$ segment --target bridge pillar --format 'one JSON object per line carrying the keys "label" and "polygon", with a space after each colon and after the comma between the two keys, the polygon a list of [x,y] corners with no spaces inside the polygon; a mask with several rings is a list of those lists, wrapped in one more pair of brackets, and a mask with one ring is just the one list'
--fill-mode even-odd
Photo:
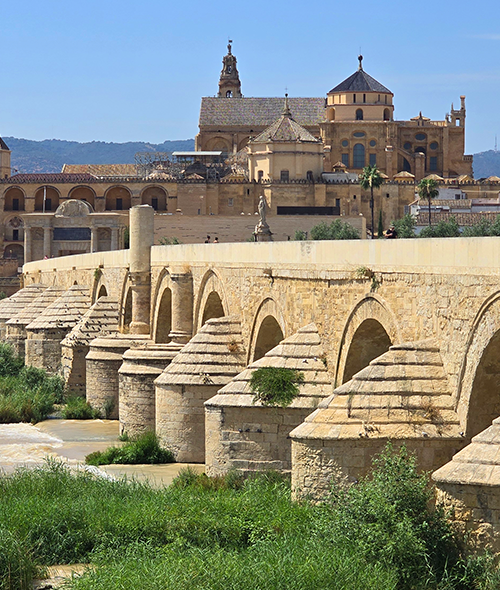
{"label": "bridge pillar", "polygon": [[130,327],[130,334],[149,334],[150,330],[151,270],[151,249],[154,237],[154,209],[148,205],[140,205],[130,208],[130,267],[129,276],[131,281],[132,301],[132,319]]}
{"label": "bridge pillar", "polygon": [[177,269],[173,268],[170,274],[172,282],[172,328],[169,336],[173,344],[185,344],[191,339],[193,327],[193,279],[190,271],[186,272],[185,269]]}

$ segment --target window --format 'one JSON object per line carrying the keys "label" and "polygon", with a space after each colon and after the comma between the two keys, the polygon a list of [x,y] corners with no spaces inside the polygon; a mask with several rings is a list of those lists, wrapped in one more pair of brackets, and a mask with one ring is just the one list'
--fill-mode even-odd
{"label": "window", "polygon": [[385,95],[385,104],[387,104],[387,95]]}
{"label": "window", "polygon": [[158,209],[158,198],[154,197],[153,197],[151,201],[152,201],[151,205],[154,210],[157,211]]}
{"label": "window", "polygon": [[357,109],[356,112],[356,120],[363,120],[363,110],[361,109]]}
{"label": "window", "polygon": [[388,108],[384,109],[384,113],[383,115],[384,121],[389,121],[390,119],[390,112]]}
{"label": "window", "polygon": [[356,103],[356,94],[354,94],[353,97],[353,103]]}
{"label": "window", "polygon": [[19,231],[18,229],[14,229],[13,232],[13,241],[18,241],[19,239]]}
{"label": "window", "polygon": [[343,153],[342,156],[342,164],[343,164],[347,167],[349,167],[349,154],[347,153]]}
{"label": "window", "polygon": [[280,178],[281,182],[289,182],[289,171],[287,170],[282,170],[280,176]]}
{"label": "window", "polygon": [[343,140],[341,143],[342,147],[346,147],[348,146],[348,142],[347,140]]}
{"label": "window", "polygon": [[366,94],[363,94],[363,103],[366,103]]}
{"label": "window", "polygon": [[234,205],[234,198],[228,198],[228,205],[229,207],[233,207]]}
{"label": "window", "polygon": [[376,155],[375,153],[371,153],[370,155],[369,153],[369,165],[372,166],[376,166]]}
{"label": "window", "polygon": [[459,200],[461,199],[461,195],[459,194],[455,194],[454,197],[455,195],[455,200]]}
{"label": "window", "polygon": [[260,170],[258,172],[258,181],[262,181],[263,177],[263,172],[264,171]]}
{"label": "window", "polygon": [[415,139],[418,141],[425,141],[426,139],[426,135],[422,133],[419,133],[415,135]]}
{"label": "window", "polygon": [[15,211],[19,211],[19,199],[17,198],[13,198],[12,203],[12,210]]}
{"label": "window", "polygon": [[356,195],[353,195],[353,200],[356,200],[357,196],[356,198]]}
{"label": "window", "polygon": [[227,98],[231,98],[232,96],[232,91],[229,90],[226,92],[226,96]]}
{"label": "window", "polygon": [[306,174],[306,177],[308,181],[313,181],[313,172],[314,171],[308,170]]}
{"label": "window", "polygon": [[336,208],[340,208],[340,200],[341,199],[337,198],[335,200],[335,206]]}
{"label": "window", "polygon": [[405,142],[403,146],[405,150],[411,150],[412,146],[413,145],[409,142]]}
{"label": "window", "polygon": [[378,94],[378,98],[377,102],[380,102],[380,94]]}
{"label": "window", "polygon": [[389,198],[390,196],[390,194],[388,193],[386,193],[386,198]]}
{"label": "window", "polygon": [[116,210],[123,210],[123,199],[121,198],[116,198]]}
{"label": "window", "polygon": [[365,148],[363,144],[357,144],[353,147],[353,168],[363,168],[365,165]]}
{"label": "window", "polygon": [[51,198],[46,198],[45,201],[45,211],[51,211],[52,209],[51,202]]}
{"label": "window", "polygon": [[369,143],[369,144],[371,147],[375,147],[376,146],[376,142],[375,140],[371,140]]}
{"label": "window", "polygon": [[431,156],[429,159],[429,170],[432,171],[437,171],[438,167],[437,161],[437,157],[435,156]]}
{"label": "window", "polygon": [[437,150],[438,148],[438,144],[437,142],[433,142],[429,144],[431,145],[429,146],[431,150]]}
{"label": "window", "polygon": [[355,132],[353,135],[354,137],[359,138],[366,136],[364,132]]}
{"label": "window", "polygon": [[228,73],[231,73],[232,72],[232,68],[231,65],[228,65],[227,70]]}

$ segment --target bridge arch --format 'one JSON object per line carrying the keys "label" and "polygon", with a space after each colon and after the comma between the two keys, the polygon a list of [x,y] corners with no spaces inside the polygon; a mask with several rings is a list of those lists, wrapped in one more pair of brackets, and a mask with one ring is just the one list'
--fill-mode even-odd
{"label": "bridge arch", "polygon": [[473,322],[466,345],[459,376],[456,400],[459,418],[468,439],[490,426],[493,419],[500,416],[500,291],[489,297],[482,305]]}
{"label": "bridge arch", "polygon": [[349,315],[344,328],[340,344],[335,381],[336,387],[351,379],[353,375],[366,366],[373,360],[388,350],[391,345],[400,341],[400,336],[395,317],[386,304],[382,299],[373,294],[369,294],[360,301],[356,305]]}
{"label": "bridge arch", "polygon": [[119,315],[118,319],[119,331],[124,333],[128,333],[132,317],[132,292],[130,279],[128,273],[125,275],[120,293],[119,304]]}
{"label": "bridge arch", "polygon": [[94,275],[93,282],[91,292],[91,298],[92,304],[96,302],[100,297],[109,295],[109,289],[105,278],[101,269],[97,269],[94,271]]}
{"label": "bridge arch", "polygon": [[284,317],[276,302],[270,298],[266,298],[260,305],[253,322],[250,341],[247,364],[262,358],[267,352],[276,346],[279,342],[285,338],[285,326]]}
{"label": "bridge arch", "polygon": [[152,336],[154,341],[158,343],[168,343],[170,339],[169,335],[172,328],[172,283],[170,274],[165,267],[161,272],[157,282],[154,298],[152,325]]}
{"label": "bridge arch", "polygon": [[205,323],[209,319],[221,317],[228,315],[228,305],[222,280],[214,269],[211,269],[206,272],[201,281],[195,308],[195,314],[194,333],[196,334]]}

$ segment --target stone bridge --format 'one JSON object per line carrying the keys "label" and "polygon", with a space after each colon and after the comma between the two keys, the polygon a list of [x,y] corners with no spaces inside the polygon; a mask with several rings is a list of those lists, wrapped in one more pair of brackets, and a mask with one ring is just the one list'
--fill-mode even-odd
{"label": "stone bridge", "polygon": [[[248,471],[270,468],[291,470],[295,493],[318,495],[326,490],[333,475],[356,478],[367,472],[372,456],[390,439],[415,451],[422,469],[438,470],[436,478],[447,500],[463,507],[500,484],[493,451],[478,463],[490,462],[474,485],[474,495],[463,491],[478,457],[460,461],[473,437],[486,430],[500,413],[500,238],[384,240],[337,242],[293,242],[152,246],[152,209],[144,205],[131,209],[131,250],[80,255],[34,262],[24,265],[24,289],[0,307],[0,334],[26,354],[26,362],[64,373],[69,385],[86,394],[89,401],[120,420],[122,430],[132,433],[154,427],[164,444],[173,449],[180,461],[205,461],[210,474],[236,468]],[[287,408],[269,408],[253,402],[248,380],[257,366],[281,366],[300,369],[306,377],[298,398]],[[476,523],[486,521],[496,536],[497,521],[486,502],[485,514],[462,509],[463,519]]]}

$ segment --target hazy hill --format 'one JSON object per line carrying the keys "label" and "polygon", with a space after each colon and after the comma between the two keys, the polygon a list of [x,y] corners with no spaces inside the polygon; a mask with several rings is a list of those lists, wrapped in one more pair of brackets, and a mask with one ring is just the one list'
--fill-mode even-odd
{"label": "hazy hill", "polygon": [[171,141],[166,141],[160,144],[153,144],[142,142],[111,143],[96,141],[87,143],[59,140],[53,140],[35,141],[10,137],[3,137],[12,152],[12,168],[22,173],[45,172],[60,172],[64,164],[103,164],[134,163],[134,156],[136,152],[153,151],[165,152],[194,150],[194,139]]}
{"label": "hazy hill", "polygon": [[478,153],[473,156],[473,161],[474,177],[477,179],[495,175],[500,177],[500,152],[492,150]]}
{"label": "hazy hill", "polygon": [[[166,141],[160,144],[153,144],[144,142],[110,143],[97,141],[82,143],[72,141],[54,140],[35,141],[10,137],[3,137],[12,152],[12,167],[23,173],[40,172],[60,172],[64,164],[103,164],[134,163],[135,152],[152,151],[168,152],[175,151],[187,151],[194,150],[194,139],[171,141]],[[489,150],[474,155],[474,178],[482,178],[494,175],[500,176],[500,152]]]}

